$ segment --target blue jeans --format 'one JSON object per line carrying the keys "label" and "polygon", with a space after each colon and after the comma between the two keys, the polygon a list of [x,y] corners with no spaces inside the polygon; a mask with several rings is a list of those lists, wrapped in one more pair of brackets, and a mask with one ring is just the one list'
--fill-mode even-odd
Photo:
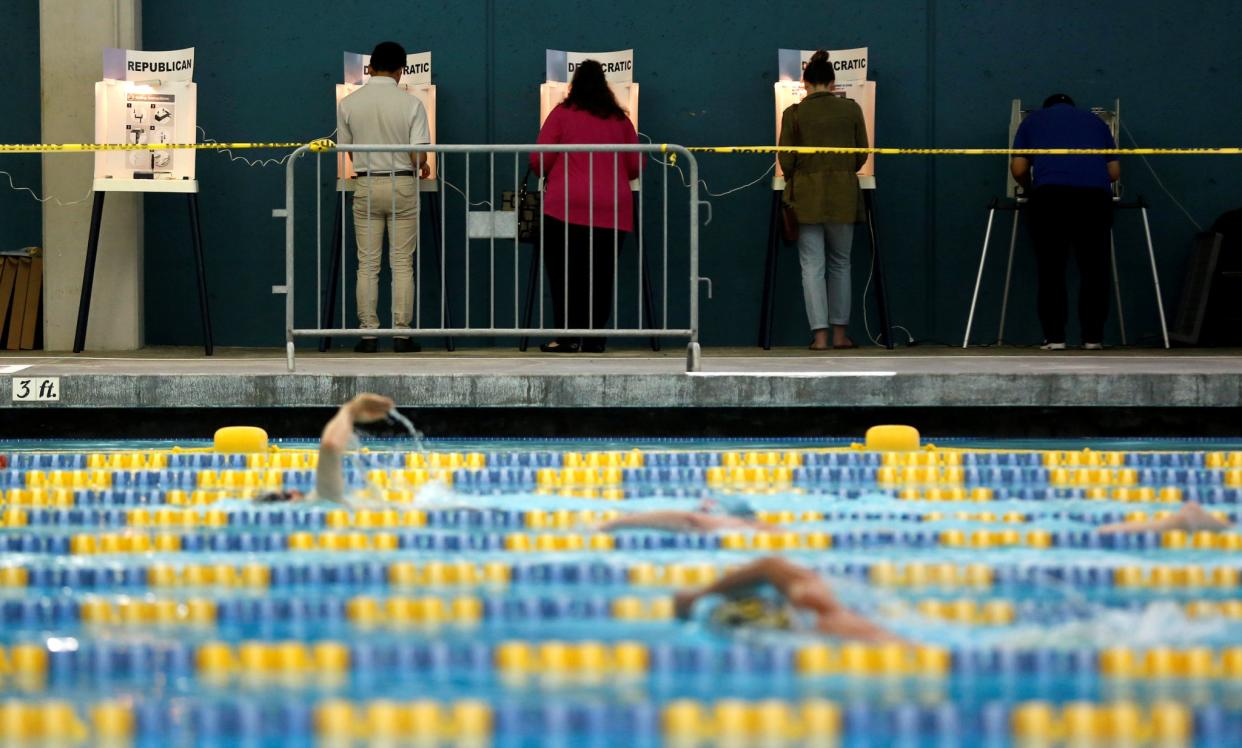
{"label": "blue jeans", "polygon": [[[825,329],[830,325],[848,325],[851,311],[851,268],[850,259],[854,228],[854,224],[799,224],[798,244],[804,297],[808,321],[812,330]],[[825,287],[825,268],[827,272],[827,284]]]}

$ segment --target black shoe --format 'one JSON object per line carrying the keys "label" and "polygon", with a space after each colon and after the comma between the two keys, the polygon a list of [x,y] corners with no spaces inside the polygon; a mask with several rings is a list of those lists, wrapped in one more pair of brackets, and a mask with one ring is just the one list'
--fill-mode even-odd
{"label": "black shoe", "polygon": [[581,350],[586,353],[601,354],[605,352],[606,344],[606,339],[602,338],[597,338],[591,339],[589,338],[582,341]]}
{"label": "black shoe", "polygon": [[378,342],[376,338],[364,338],[366,337],[360,339],[358,343],[354,346],[354,351],[360,353],[376,353],[378,349]]}
{"label": "black shoe", "polygon": [[539,346],[541,351],[547,353],[578,353],[581,345],[577,342],[565,342],[557,340]]}
{"label": "black shoe", "polygon": [[421,346],[411,338],[401,337],[396,337],[394,340],[394,352],[399,353],[412,353],[421,351]]}

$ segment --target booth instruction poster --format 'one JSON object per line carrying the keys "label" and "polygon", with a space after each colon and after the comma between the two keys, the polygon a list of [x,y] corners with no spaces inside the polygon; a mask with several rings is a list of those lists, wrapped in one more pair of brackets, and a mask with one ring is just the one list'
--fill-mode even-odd
{"label": "booth instruction poster", "polygon": [[[196,142],[196,87],[192,80],[194,65],[194,48],[168,51],[151,51],[108,49],[104,51],[104,80],[96,84],[95,142],[102,144],[149,145],[187,144]],[[193,150],[154,149],[97,152],[95,159],[95,178],[113,180],[194,180],[195,154]]]}

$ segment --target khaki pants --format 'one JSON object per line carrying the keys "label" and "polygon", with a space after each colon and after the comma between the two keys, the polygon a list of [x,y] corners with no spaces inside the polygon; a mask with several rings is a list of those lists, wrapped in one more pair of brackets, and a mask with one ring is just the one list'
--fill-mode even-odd
{"label": "khaki pants", "polygon": [[417,179],[411,176],[358,177],[355,185],[353,209],[359,266],[357,271],[356,302],[361,328],[379,328],[377,312],[378,282],[384,234],[387,225],[389,241],[389,263],[392,275],[392,327],[409,327],[412,318],[414,298],[413,262],[418,237],[419,197]]}

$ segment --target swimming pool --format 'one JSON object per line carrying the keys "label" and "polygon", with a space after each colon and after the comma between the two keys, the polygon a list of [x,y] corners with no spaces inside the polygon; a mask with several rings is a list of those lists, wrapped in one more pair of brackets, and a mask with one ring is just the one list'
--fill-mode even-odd
{"label": "swimming pool", "polygon": [[[272,488],[311,488],[315,454],[308,443],[287,443],[264,455],[222,455],[194,443],[1,443],[0,510],[0,672],[6,674],[0,739],[43,738],[82,742],[193,743],[294,745],[314,740],[391,742],[417,734],[424,742],[512,745],[803,744],[1005,745],[1015,740],[1134,739],[1236,746],[1242,733],[1242,536],[1238,532],[1098,534],[1098,525],[1163,512],[1191,499],[1237,523],[1242,495],[1242,453],[1235,442],[1011,443],[948,442],[939,449],[890,454],[794,439],[746,442],[430,442],[426,453],[379,440],[348,460],[347,481],[370,501],[354,511],[322,505],[251,506],[244,498]],[[714,581],[724,569],[769,554],[782,555],[823,573],[848,605],[882,622],[917,646],[857,644],[786,632],[718,632],[673,617],[673,591]],[[596,525],[622,511],[694,508],[705,496],[744,494],[761,518],[785,528],[773,533],[598,532]]]}

